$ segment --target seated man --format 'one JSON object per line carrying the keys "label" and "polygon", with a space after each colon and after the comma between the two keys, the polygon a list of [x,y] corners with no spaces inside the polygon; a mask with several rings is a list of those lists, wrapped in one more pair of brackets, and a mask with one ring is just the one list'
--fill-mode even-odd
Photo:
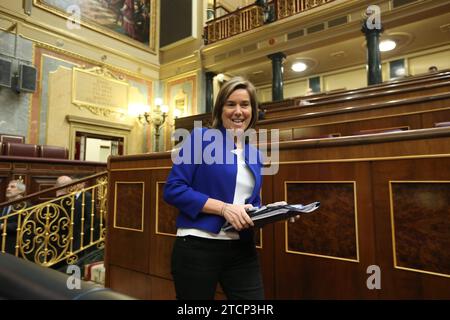
{"label": "seated man", "polygon": [[[77,251],[81,249],[81,237],[83,240],[83,247],[89,246],[91,238],[90,235],[91,231],[92,197],[91,192],[87,191],[82,191],[85,187],[84,183],[80,183],[56,191],[56,195],[59,197],[66,197],[61,199],[60,204],[71,218],[73,208],[73,228],[72,232],[73,240],[73,251]],[[81,263],[82,264],[91,253],[96,251],[96,247],[94,246],[77,253],[78,259],[77,264]],[[57,180],[55,186],[62,187],[75,181],[71,177],[65,176],[60,176]],[[92,241],[98,240],[99,226],[99,219],[95,213],[95,207],[94,209],[94,217],[93,226],[94,232]],[[65,262],[60,262],[52,266],[52,268],[64,271],[67,266]],[[67,196],[68,194],[75,192],[72,204],[72,196]],[[82,217],[84,217],[84,221],[82,223]],[[81,232],[83,232],[83,237],[81,236]]]}
{"label": "seated man", "polygon": [[[6,241],[5,248],[5,252],[12,254],[15,254],[15,248],[17,240],[18,215],[14,215],[0,220],[0,229],[2,234],[4,230],[4,225],[6,222],[6,232],[7,234],[4,241]],[[26,191],[26,187],[22,180],[11,180],[8,185],[6,191],[5,195],[8,202],[19,199],[24,197]],[[0,214],[0,218],[5,217],[21,210],[29,206],[26,201],[17,203],[4,207]],[[4,239],[1,237],[0,239]]]}
{"label": "seated man", "polygon": [[[81,192],[83,185],[77,184],[64,189],[57,190],[56,194],[58,197],[66,195],[77,190],[73,200],[73,209],[74,213],[73,218],[73,251],[80,249],[81,243],[81,220],[84,208],[83,242],[83,246],[87,245],[89,241],[90,220],[91,208],[91,201],[92,197],[89,192],[85,192],[84,207],[83,204],[83,198]],[[75,181],[72,178],[67,176],[61,176],[57,178],[55,186],[61,187]],[[69,216],[71,216],[72,208],[71,198],[63,199],[61,203]]]}
{"label": "seated man", "polygon": [[[57,178],[55,185],[55,187],[61,187],[65,185],[69,184],[74,181],[68,176],[61,176]],[[61,189],[56,191],[56,195],[57,197],[68,194],[69,192],[67,188],[63,189]]]}

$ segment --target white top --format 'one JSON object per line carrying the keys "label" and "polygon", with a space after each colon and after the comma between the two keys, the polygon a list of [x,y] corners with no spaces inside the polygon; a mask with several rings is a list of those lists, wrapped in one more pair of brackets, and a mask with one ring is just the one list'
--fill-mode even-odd
{"label": "white top", "polygon": [[[230,151],[237,155],[237,167],[236,186],[234,194],[233,204],[245,204],[245,200],[249,198],[253,191],[255,183],[255,179],[251,171],[245,162],[244,154],[243,149],[238,149]],[[192,228],[177,228],[177,236],[185,236],[190,235],[205,238],[225,240],[238,240],[239,236],[238,232],[234,231],[225,231],[221,230],[218,234],[211,233],[203,230]]]}

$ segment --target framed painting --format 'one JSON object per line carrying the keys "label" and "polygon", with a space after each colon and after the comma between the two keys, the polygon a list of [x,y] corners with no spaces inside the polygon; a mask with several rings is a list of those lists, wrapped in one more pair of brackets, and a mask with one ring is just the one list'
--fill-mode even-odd
{"label": "framed painting", "polygon": [[67,27],[70,29],[77,29],[86,27],[106,35],[134,46],[155,53],[156,25],[156,0],[34,0],[34,5],[52,13],[67,19]]}

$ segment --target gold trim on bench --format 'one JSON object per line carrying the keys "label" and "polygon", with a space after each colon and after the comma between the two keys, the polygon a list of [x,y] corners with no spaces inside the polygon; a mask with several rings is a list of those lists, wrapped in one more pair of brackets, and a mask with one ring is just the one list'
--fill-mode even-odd
{"label": "gold trim on bench", "polygon": [[113,172],[128,171],[137,171],[154,170],[162,170],[167,169],[165,170],[169,170],[173,167],[151,167],[153,168],[146,167],[142,167],[140,168],[136,168],[118,169],[110,169],[109,171]]}
{"label": "gold trim on bench", "polygon": [[159,221],[159,204],[158,206],[159,200],[159,189],[158,185],[160,184],[164,184],[167,182],[165,181],[156,181],[155,187],[156,185],[155,196],[155,234],[160,235],[164,235],[169,236],[176,237],[176,232],[175,234],[171,233],[160,232],[158,229]]}
{"label": "gold trim on bench", "polygon": [[271,162],[270,164],[288,165],[295,164],[321,163],[338,163],[349,162],[372,161],[383,161],[390,160],[413,159],[418,159],[437,158],[441,158],[450,157],[450,154],[426,154],[424,155],[418,155],[396,156],[387,157],[365,158],[341,159],[319,160],[309,160],[289,161]]}

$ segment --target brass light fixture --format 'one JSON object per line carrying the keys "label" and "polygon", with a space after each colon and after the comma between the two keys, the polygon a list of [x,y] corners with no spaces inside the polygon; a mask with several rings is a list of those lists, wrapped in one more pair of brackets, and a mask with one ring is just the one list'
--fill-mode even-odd
{"label": "brass light fixture", "polygon": [[155,101],[155,106],[153,111],[143,113],[138,115],[138,120],[142,123],[152,124],[155,130],[154,132],[155,136],[156,143],[155,147],[155,151],[159,153],[159,147],[160,129],[164,124],[167,118],[168,112],[168,106],[162,104],[162,99],[158,98]]}

